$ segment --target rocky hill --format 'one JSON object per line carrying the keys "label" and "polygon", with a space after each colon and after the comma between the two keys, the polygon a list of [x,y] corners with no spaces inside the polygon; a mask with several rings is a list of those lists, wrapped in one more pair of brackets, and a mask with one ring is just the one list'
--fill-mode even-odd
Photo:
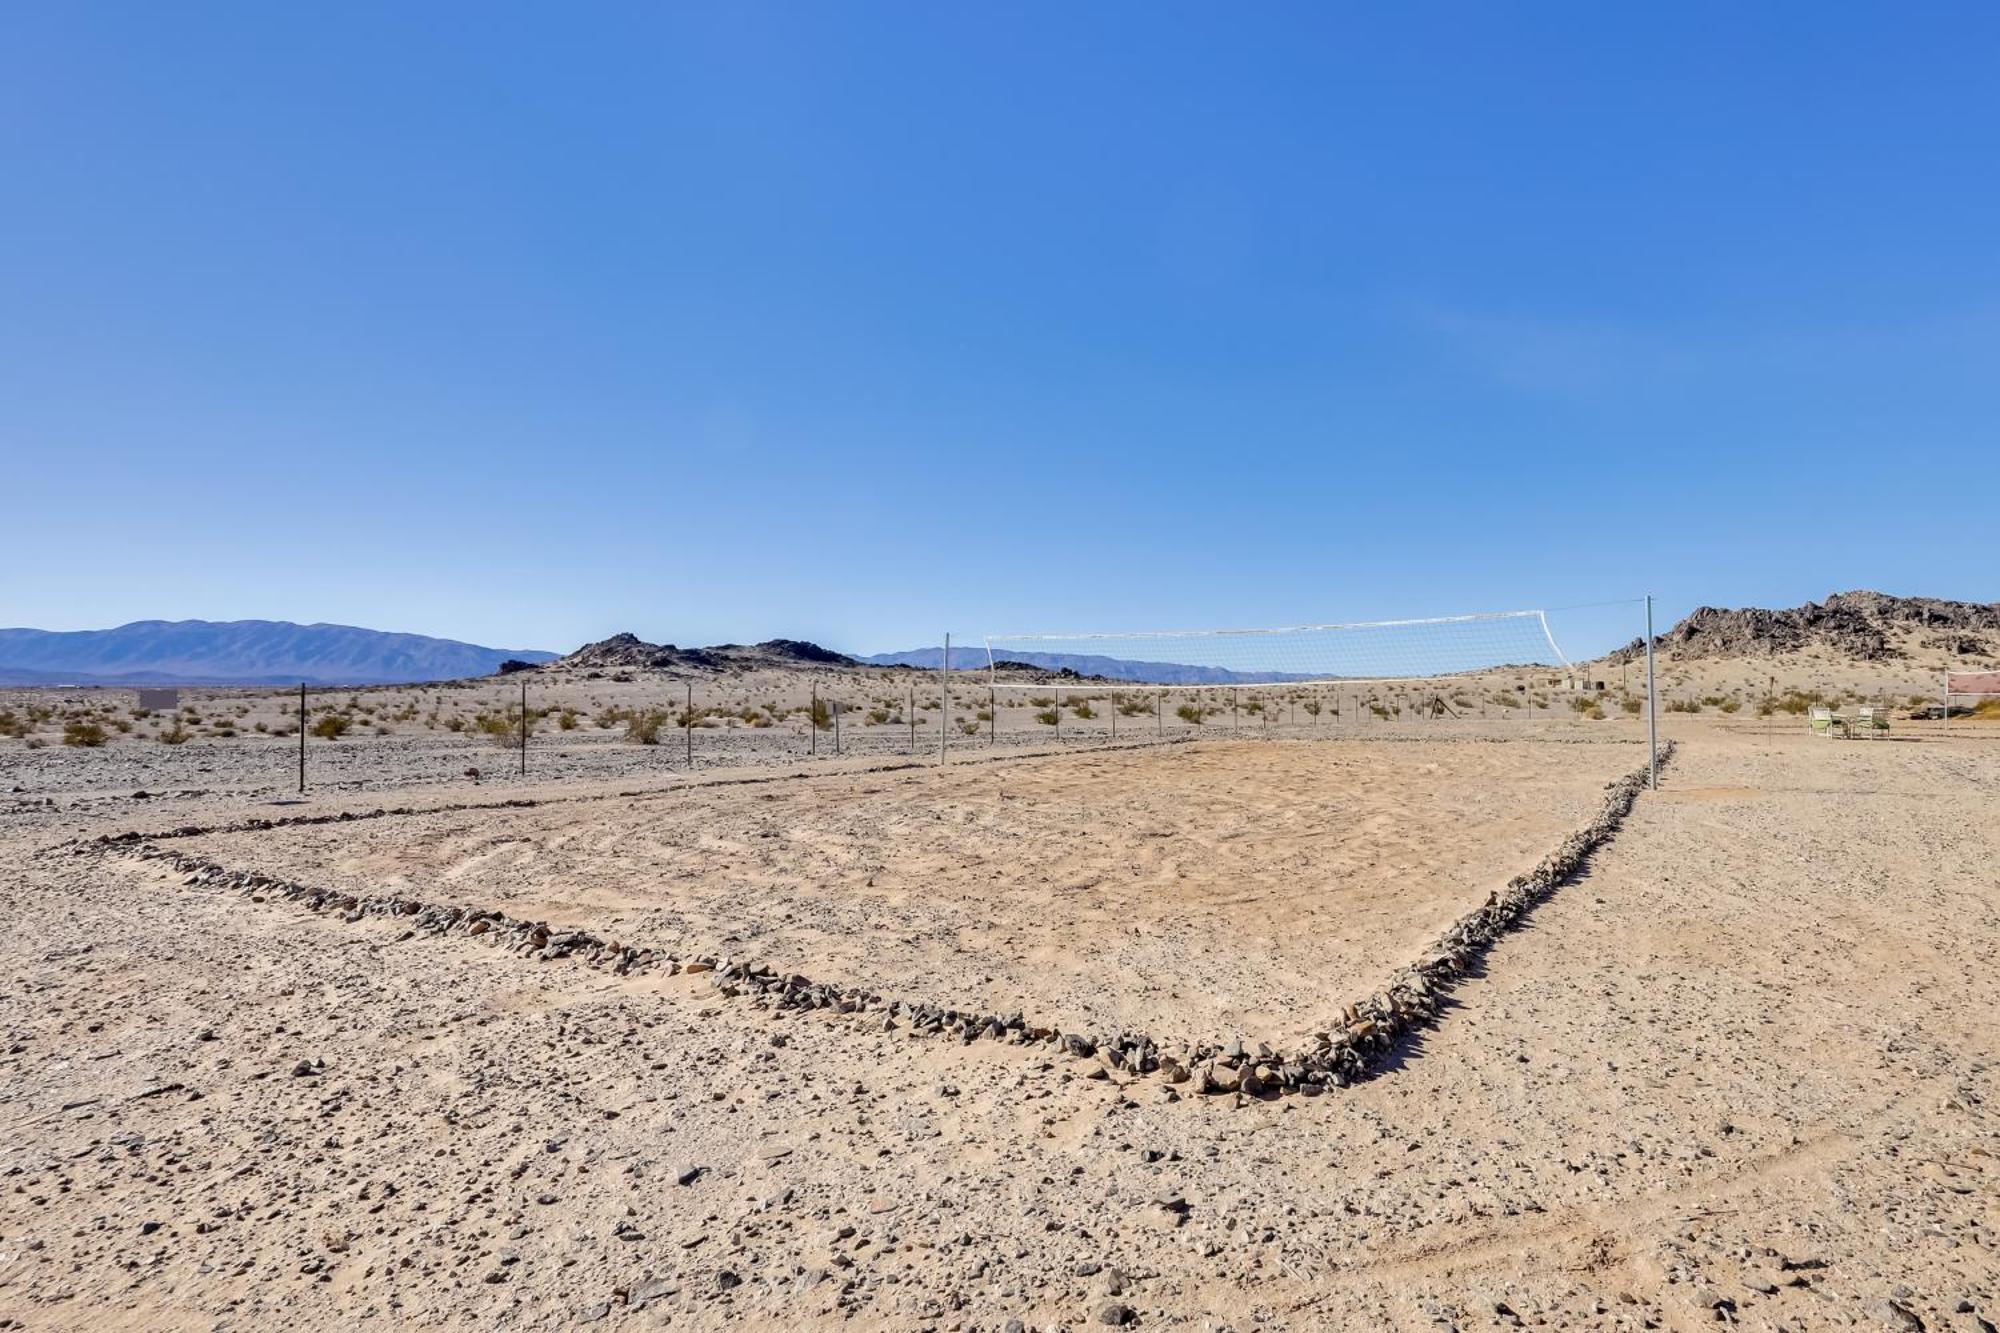
{"label": "rocky hill", "polygon": [[[1983,604],[1922,597],[1900,597],[1868,590],[1831,594],[1825,601],[1782,610],[1700,607],[1658,637],[1658,651],[1675,660],[1771,657],[1817,649],[1860,662],[1888,662],[1917,656],[1989,658],[2000,654],[2000,603]],[[1643,657],[1644,639],[1637,639],[1608,657],[1613,664]]]}
{"label": "rocky hill", "polygon": [[585,646],[549,664],[553,667],[611,671],[649,670],[656,671],[718,673],[754,670],[859,665],[855,659],[807,641],[776,639],[753,645],[726,644],[684,648],[671,644],[652,644],[627,631]]}

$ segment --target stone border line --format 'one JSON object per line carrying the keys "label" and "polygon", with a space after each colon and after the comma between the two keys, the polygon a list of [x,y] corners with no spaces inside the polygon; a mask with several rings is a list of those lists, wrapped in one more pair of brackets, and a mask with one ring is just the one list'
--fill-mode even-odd
{"label": "stone border line", "polygon": [[[1397,970],[1384,988],[1344,1008],[1341,1030],[1316,1034],[1310,1049],[1280,1055],[1261,1043],[1249,1051],[1242,1042],[1164,1046],[1142,1033],[1086,1034],[1028,1022],[1023,1014],[983,1014],[884,996],[862,987],[845,987],[778,971],[765,962],[697,954],[683,956],[483,910],[388,895],[359,895],[302,884],[253,871],[233,871],[212,860],[156,846],[140,834],[114,834],[71,846],[72,855],[115,854],[164,865],[181,874],[183,885],[231,888],[259,903],[280,899],[354,923],[381,916],[406,924],[402,937],[459,935],[543,961],[569,959],[617,974],[702,974],[724,998],[750,997],[759,1007],[879,1015],[881,1031],[908,1029],[922,1035],[1049,1046],[1079,1059],[1097,1059],[1093,1074],[1161,1075],[1169,1084],[1193,1083],[1200,1092],[1258,1097],[1287,1092],[1315,1095],[1359,1081],[1379,1068],[1408,1033],[1436,1022],[1443,998],[1497,940],[1578,871],[1591,854],[1614,835],[1647,783],[1644,767],[1607,785],[1603,807],[1589,824],[1567,836],[1530,871],[1515,878],[1443,932],[1416,961]],[[285,822],[341,822],[341,816],[314,816]],[[1676,748],[1670,739],[1659,748],[1663,768]],[[193,836],[198,830],[184,827],[163,836]],[[515,808],[536,803],[509,801],[489,808]],[[276,826],[279,821],[252,821],[252,827]]]}

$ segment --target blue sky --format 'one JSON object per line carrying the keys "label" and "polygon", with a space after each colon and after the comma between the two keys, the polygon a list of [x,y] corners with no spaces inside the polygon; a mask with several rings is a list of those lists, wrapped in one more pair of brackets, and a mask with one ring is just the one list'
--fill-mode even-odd
{"label": "blue sky", "polygon": [[[2000,380],[2000,10],[1988,5],[1270,5],[95,5],[12,5],[0,19],[0,441],[10,502],[0,533],[0,623],[79,629],[150,616],[327,620],[556,650],[621,629],[682,643],[792,635],[870,651],[988,630],[1165,628],[1440,614],[1659,594],[1663,620],[1698,604],[1792,604],[1847,587],[2000,599],[1993,491]],[[1574,621],[1585,639],[1630,637],[1620,622]]]}

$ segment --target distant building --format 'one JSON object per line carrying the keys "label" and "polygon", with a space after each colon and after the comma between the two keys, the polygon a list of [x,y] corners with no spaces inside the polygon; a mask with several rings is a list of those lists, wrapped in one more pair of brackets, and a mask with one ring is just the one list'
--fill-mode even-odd
{"label": "distant building", "polygon": [[176,710],[179,706],[178,690],[174,688],[139,688],[137,692],[137,704],[139,708],[150,711],[161,710]]}

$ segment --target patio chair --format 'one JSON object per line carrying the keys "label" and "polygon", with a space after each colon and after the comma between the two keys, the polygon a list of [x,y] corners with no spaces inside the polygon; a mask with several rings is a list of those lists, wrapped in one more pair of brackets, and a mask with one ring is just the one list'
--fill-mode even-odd
{"label": "patio chair", "polygon": [[1859,711],[1856,727],[1873,739],[1879,734],[1886,734],[1890,729],[1890,717],[1888,708],[1877,706],[1862,706]]}
{"label": "patio chair", "polygon": [[1815,706],[1810,709],[1809,718],[1811,731],[1816,735],[1830,737],[1835,734],[1835,719],[1831,709],[1821,706]]}

